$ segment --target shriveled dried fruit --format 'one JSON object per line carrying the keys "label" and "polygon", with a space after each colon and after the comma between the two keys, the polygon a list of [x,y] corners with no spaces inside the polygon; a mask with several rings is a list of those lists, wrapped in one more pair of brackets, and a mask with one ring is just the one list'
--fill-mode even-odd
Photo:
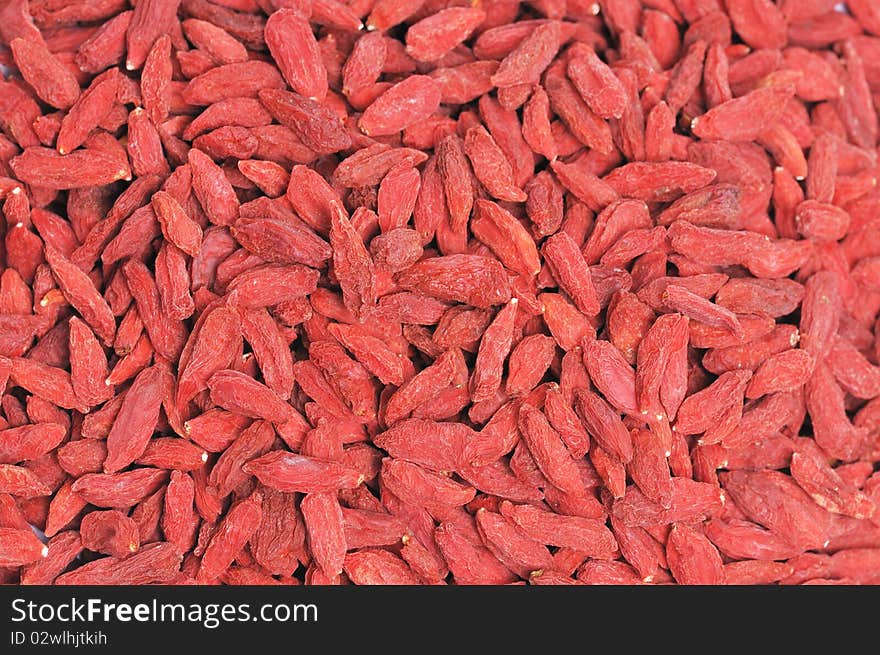
{"label": "shriveled dried fruit", "polygon": [[880,14],[872,0],[624,0],[578,1],[273,0],[6,1],[0,11],[0,428],[0,584],[878,584],[880,377],[880,261],[877,176]]}

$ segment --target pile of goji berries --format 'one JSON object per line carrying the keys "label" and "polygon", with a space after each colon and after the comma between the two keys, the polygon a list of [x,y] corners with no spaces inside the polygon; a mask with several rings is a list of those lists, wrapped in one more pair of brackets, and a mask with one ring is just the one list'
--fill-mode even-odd
{"label": "pile of goji berries", "polygon": [[247,584],[880,583],[880,207],[877,106],[880,102],[880,3],[870,0],[5,0],[0,9],[0,197],[4,243],[0,256],[0,582],[27,584]]}

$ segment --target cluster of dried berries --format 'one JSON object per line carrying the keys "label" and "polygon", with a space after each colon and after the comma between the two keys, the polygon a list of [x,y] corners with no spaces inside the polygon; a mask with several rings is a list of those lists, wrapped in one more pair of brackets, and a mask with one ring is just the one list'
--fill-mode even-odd
{"label": "cluster of dried berries", "polygon": [[632,583],[880,583],[880,207],[877,106],[880,101],[880,3],[869,0],[271,0],[5,0],[0,9],[0,198],[3,213],[0,290],[0,582],[25,584]]}

